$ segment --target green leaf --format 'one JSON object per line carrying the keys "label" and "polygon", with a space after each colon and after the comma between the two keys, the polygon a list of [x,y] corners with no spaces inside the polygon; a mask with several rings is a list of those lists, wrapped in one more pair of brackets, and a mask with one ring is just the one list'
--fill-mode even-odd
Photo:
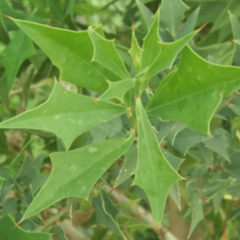
{"label": "green leaf", "polygon": [[[179,209],[181,209],[181,202],[180,193],[179,184],[178,182],[171,186],[171,187],[169,191],[169,194]],[[171,165],[175,171],[178,171],[181,165],[184,160],[177,157],[168,152],[163,150],[164,155],[165,157]]]}
{"label": "green leaf", "polygon": [[[140,47],[138,43],[137,39],[135,35],[134,29],[133,29],[132,34],[132,41],[131,50],[130,48],[129,53],[131,56],[135,65],[137,71],[139,71],[141,69],[142,53],[143,50]],[[134,26],[132,27],[134,28]]]}
{"label": "green leaf", "polygon": [[160,11],[161,17],[160,19],[161,25],[164,25],[164,27],[168,28],[170,32],[171,32],[173,36],[177,36],[176,35],[178,28],[184,17],[184,12],[188,10],[189,8],[187,5],[182,2],[182,0],[170,0],[172,1],[167,0],[163,0],[162,3]]}
{"label": "green leaf", "polygon": [[137,164],[138,160],[137,153],[137,148],[135,144],[133,145],[132,145],[130,149],[125,153],[125,158],[124,163],[117,178],[115,182],[114,187],[115,188],[120,185],[125,181],[132,175],[136,173]]}
{"label": "green leaf", "polygon": [[159,54],[161,50],[160,43],[161,40],[159,36],[159,9],[155,15],[155,16],[154,20],[148,33],[144,39],[142,56],[141,61],[141,69],[146,69],[150,67],[153,62],[157,57]]}
{"label": "green leaf", "polygon": [[162,121],[160,125],[160,129],[158,133],[157,132],[157,137],[160,144],[161,144],[165,137],[173,131],[177,125],[177,123],[172,121]]}
{"label": "green leaf", "polygon": [[127,112],[126,109],[111,103],[100,101],[94,103],[90,103],[95,99],[86,96],[73,93],[68,91],[60,84],[56,82],[50,97],[45,103],[38,107],[4,122],[0,123],[0,128],[7,129],[31,129],[48,131],[54,133],[63,141],[67,148],[69,148],[75,138],[84,132],[101,124],[109,121]]}
{"label": "green leaf", "polygon": [[15,224],[11,217],[8,215],[6,215],[6,216],[0,219],[0,228],[1,238],[5,240],[47,240],[50,238],[50,234],[45,233],[29,232],[23,230],[19,227],[14,228]]}
{"label": "green leaf", "polygon": [[216,63],[223,65],[231,65],[232,63],[232,59],[234,52],[234,47],[232,42],[227,42],[219,44],[215,44],[208,46],[201,47],[193,46],[192,48],[197,54],[209,61],[209,57],[211,57],[215,59]]}
{"label": "green leaf", "polygon": [[230,159],[227,150],[228,145],[226,136],[226,132],[224,129],[220,128],[216,130],[215,129],[214,133],[216,136],[212,138],[208,139],[204,141],[204,145],[208,148],[211,149],[217,153],[221,156],[228,161],[230,161]]}
{"label": "green leaf", "polygon": [[0,99],[4,105],[9,110],[8,96],[8,92],[6,79],[5,74],[3,74],[0,79],[0,87],[1,85],[0,92]]}
{"label": "green leaf", "polygon": [[181,179],[177,172],[173,169],[165,158],[160,149],[157,138],[150,123],[144,110],[140,99],[138,97],[136,100],[136,113],[138,121],[138,163],[137,172],[134,180],[134,184],[142,188],[146,193],[150,202],[151,207],[154,218],[156,223],[160,223],[162,219],[164,207],[169,190],[172,185]]}
{"label": "green leaf", "polygon": [[[240,24],[238,20],[233,14],[229,12],[230,16],[231,24],[232,24],[232,28],[233,32],[234,40],[238,42],[239,40],[240,42]],[[240,65],[240,45],[236,43],[235,44],[235,53],[233,59],[234,63],[238,65],[239,67]]]}
{"label": "green leaf", "polygon": [[184,155],[185,155],[192,146],[200,142],[202,142],[208,139],[210,137],[207,135],[188,128],[186,128],[178,134],[175,139],[173,146],[175,149]]}
{"label": "green leaf", "polygon": [[203,210],[202,201],[200,198],[194,208],[192,216],[192,219],[190,229],[188,237],[188,239],[200,221],[202,221],[204,218]]}
{"label": "green leaf", "polygon": [[219,14],[217,19],[214,23],[213,28],[211,30],[212,32],[217,30],[222,29],[225,27],[226,27],[231,31],[229,28],[230,28],[229,18],[228,13],[228,11],[230,11],[238,17],[240,16],[240,8],[239,1],[237,0],[229,0],[228,2],[227,0],[227,5],[225,7],[221,12],[221,14]]}
{"label": "green leaf", "polygon": [[108,85],[109,83],[109,88],[96,100],[104,100],[117,99],[121,102],[123,103],[124,101],[124,97],[126,93],[133,85],[135,81],[132,79],[126,79],[128,80],[124,80],[116,82],[112,82],[107,80]]}
{"label": "green leaf", "polygon": [[169,145],[173,145],[175,141],[175,139],[180,132],[186,128],[186,125],[181,123],[175,123],[175,126],[173,128],[166,137],[165,140],[171,144]]}
{"label": "green leaf", "polygon": [[7,45],[8,43],[9,45],[10,39],[8,33],[3,22],[2,16],[2,12],[0,10],[0,42],[1,42]]}
{"label": "green leaf", "polygon": [[42,167],[45,156],[46,155],[41,155],[32,161],[29,157],[29,156],[26,157],[23,163],[21,171],[18,177],[17,176],[17,181],[23,184],[25,185],[23,186],[30,186],[31,184],[31,189],[34,195],[35,194],[37,190],[38,191],[41,186],[45,183],[48,177],[47,175],[43,174],[40,172],[40,168]]}
{"label": "green leaf", "polygon": [[136,1],[137,5],[140,12],[140,16],[146,30],[149,31],[153,22],[154,15],[152,13],[141,1],[137,0]]}
{"label": "green leaf", "polygon": [[[36,43],[51,60],[53,64],[60,69],[61,79],[98,92],[104,92],[107,88],[107,79],[113,81],[119,80],[119,77],[102,66],[95,62],[91,63],[94,51],[92,43],[88,33],[88,31],[75,32],[73,31],[60,29],[20,20],[13,20],[29,37],[33,39]],[[99,28],[95,30],[99,33],[101,33],[103,29]]]}
{"label": "green leaf", "polygon": [[101,36],[95,31],[90,27],[88,29],[88,33],[93,44],[94,48],[94,53],[93,57],[91,61],[96,62],[101,65],[105,67],[114,73],[121,79],[127,79],[131,78],[121,58],[114,45],[114,40],[108,40]]}
{"label": "green leaf", "polygon": [[105,191],[101,191],[97,197],[93,197],[92,200],[95,208],[96,216],[96,224],[99,226],[105,225],[108,228],[117,234],[120,238],[125,239],[126,239],[118,225],[116,221],[116,217],[119,211],[117,209],[113,204],[111,200]]}
{"label": "green leaf", "polygon": [[39,212],[64,198],[71,197],[77,197],[87,199],[93,186],[106,170],[119,158],[124,154],[131,145],[134,139],[134,132],[132,132],[129,138],[116,138],[83,147],[72,151],[55,153],[50,155],[52,162],[52,171],[50,177],[35,198],[30,206],[25,213],[23,217],[25,219]]}
{"label": "green leaf", "polygon": [[200,6],[196,8],[187,19],[183,26],[182,27],[177,33],[177,39],[180,39],[191,33],[193,31],[196,24],[197,19],[199,14],[200,8]]}
{"label": "green leaf", "polygon": [[10,43],[5,49],[0,56],[0,66],[1,64],[4,68],[6,77],[8,91],[12,88],[14,80],[21,65],[24,61],[35,53],[33,42],[21,31],[18,31],[14,36]]}
{"label": "green leaf", "polygon": [[195,35],[199,31],[194,31],[183,38],[177,41],[170,43],[162,43],[159,34],[159,11],[155,14],[155,18],[150,30],[144,40],[142,56],[141,69],[146,72],[144,79],[149,79],[157,74],[162,71],[167,69],[171,67],[175,59],[178,54],[183,48]]}
{"label": "green leaf", "polygon": [[215,111],[222,99],[222,97],[228,95],[240,87],[240,81],[239,77],[240,73],[240,68],[228,66],[221,66],[209,63],[195,54],[189,47],[185,47],[181,57],[178,69],[167,76],[160,85],[158,89],[146,107],[149,116],[155,116],[174,121],[179,121],[200,132],[210,134],[209,127],[210,121]]}

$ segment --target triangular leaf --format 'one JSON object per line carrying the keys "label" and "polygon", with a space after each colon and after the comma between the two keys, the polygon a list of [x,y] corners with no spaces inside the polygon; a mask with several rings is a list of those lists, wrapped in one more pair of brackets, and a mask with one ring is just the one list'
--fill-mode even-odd
{"label": "triangular leaf", "polygon": [[0,128],[7,129],[31,129],[48,131],[54,133],[63,141],[67,148],[69,148],[75,138],[84,132],[101,124],[109,121],[127,112],[126,109],[111,103],[100,101],[94,103],[90,103],[95,99],[86,96],[73,93],[68,91],[60,84],[56,82],[50,98],[43,104],[38,107],[4,122],[0,123]]}
{"label": "triangular leaf", "polygon": [[35,214],[64,198],[71,197],[77,197],[87,199],[93,186],[106,170],[119,158],[124,154],[131,145],[134,139],[134,131],[129,138],[116,138],[83,147],[72,151],[55,153],[51,155],[52,165],[52,171],[50,177],[35,198],[25,213],[23,218],[25,219]]}
{"label": "triangular leaf", "polygon": [[144,39],[143,49],[141,63],[141,69],[145,69],[149,68],[155,59],[156,59],[160,52],[161,51],[160,42],[161,41],[159,35],[159,10],[158,10],[155,16],[154,20],[150,29],[148,33]]}
{"label": "triangular leaf", "polygon": [[[137,39],[135,35],[134,29],[133,29],[132,34],[132,41],[131,50],[130,48],[129,52],[132,58],[135,65],[137,71],[139,71],[141,68],[142,54],[142,50],[139,45]],[[134,28],[134,26],[132,27]]]}
{"label": "triangular leaf", "polygon": [[143,23],[146,30],[149,31],[151,27],[153,20],[154,16],[150,10],[139,0],[136,0],[137,5],[139,9],[141,18]]}
{"label": "triangular leaf", "polygon": [[186,21],[182,27],[177,33],[177,39],[180,39],[191,33],[194,29],[199,13],[200,9],[200,5],[199,7],[197,7],[195,11],[193,11],[191,15],[188,17]]}
{"label": "triangular leaf", "polygon": [[165,158],[160,149],[157,138],[150,123],[144,110],[140,99],[138,97],[136,100],[136,111],[138,122],[138,163],[137,172],[134,180],[134,184],[140,186],[146,193],[150,202],[151,207],[154,218],[156,223],[160,223],[162,219],[165,204],[169,189],[176,182],[181,179],[177,172],[173,169]]}
{"label": "triangular leaf", "polygon": [[14,80],[21,65],[28,57],[32,56],[35,52],[33,43],[30,38],[26,36],[23,32],[19,30],[14,36],[10,43],[5,49],[0,56],[0,64],[4,67],[6,78],[8,91],[12,88]]}
{"label": "triangular leaf", "polygon": [[126,239],[118,225],[116,221],[116,217],[118,213],[118,211],[114,205],[105,191],[101,191],[97,197],[93,197],[92,200],[95,208],[96,216],[96,224],[99,226],[104,225],[108,228],[110,229],[123,239]]}
{"label": "triangular leaf", "polygon": [[108,40],[101,36],[95,31],[91,28],[88,28],[88,33],[93,44],[94,48],[94,54],[92,60],[93,61],[105,67],[114,73],[121,79],[128,79],[131,77],[130,76],[121,58],[114,45],[114,40]]}
{"label": "triangular leaf", "polygon": [[133,85],[135,81],[132,79],[126,79],[128,80],[124,80],[115,82],[107,81],[109,85],[109,87],[106,92],[105,92],[97,99],[102,100],[117,99],[121,102],[123,103],[124,101],[124,97],[126,93]]}
{"label": "triangular leaf", "polygon": [[233,59],[234,63],[239,66],[240,66],[240,23],[236,17],[231,13],[230,14],[230,18],[232,26],[233,34],[235,42],[236,40],[235,49],[235,53]]}
{"label": "triangular leaf", "polygon": [[190,127],[204,133],[210,134],[209,128],[209,124],[214,112],[222,99],[223,94],[225,96],[229,94],[240,87],[240,68],[229,66],[222,66],[209,63],[195,54],[189,47],[185,47],[183,52],[181,58],[178,70],[171,73],[160,85],[155,94],[146,107],[149,116],[155,116],[174,121],[179,121],[185,123]]}
{"label": "triangular leaf", "polygon": [[137,153],[137,148],[135,144],[125,153],[125,158],[124,163],[115,182],[114,187],[115,188],[121,184],[126,180],[132,175],[136,173],[137,164],[138,160]]}
{"label": "triangular leaf", "polygon": [[[93,55],[93,46],[87,30],[79,32],[55,28],[39,24],[18,20],[13,20],[29,37],[33,39],[36,43],[51,60],[53,64],[59,68],[61,73],[61,80],[67,81],[92,90],[100,92],[104,92],[107,88],[107,79],[112,81],[119,80],[119,77],[102,66],[95,62],[91,63]],[[101,28],[95,29],[100,33],[102,32]]]}
{"label": "triangular leaf", "polygon": [[190,229],[188,237],[188,239],[200,221],[202,221],[204,218],[203,210],[202,201],[200,198],[194,208],[192,216],[192,219]]}
{"label": "triangular leaf", "polygon": [[50,238],[50,234],[45,233],[29,232],[23,230],[19,227],[14,228],[15,224],[11,217],[8,215],[7,215],[0,219],[0,227],[1,239],[6,240],[47,240]]}
{"label": "triangular leaf", "polygon": [[187,5],[182,2],[182,0],[170,0],[172,1],[167,0],[163,0],[162,3],[160,12],[161,16],[160,21],[162,26],[163,24],[164,26],[164,27],[168,28],[170,32],[171,32],[173,36],[177,36],[176,35],[178,28],[184,17],[184,12],[188,10],[189,8]]}

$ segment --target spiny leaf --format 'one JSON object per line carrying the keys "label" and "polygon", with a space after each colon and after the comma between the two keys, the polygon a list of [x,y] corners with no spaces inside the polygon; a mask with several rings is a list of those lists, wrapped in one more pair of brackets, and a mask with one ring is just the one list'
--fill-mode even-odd
{"label": "spiny leaf", "polygon": [[169,29],[173,36],[177,36],[176,35],[178,28],[184,17],[184,12],[188,10],[189,8],[187,5],[182,2],[182,0],[170,0],[172,1],[167,0],[163,0],[162,2],[160,14],[161,14],[160,22],[162,24]]}
{"label": "spiny leaf", "polygon": [[159,29],[159,10],[158,10],[155,16],[154,20],[150,29],[148,33],[144,39],[143,50],[142,54],[141,69],[145,69],[148,68],[157,57],[159,54],[161,50],[160,44]]}
{"label": "spiny leaf", "polygon": [[188,128],[186,128],[178,134],[175,139],[173,146],[175,149],[184,155],[186,155],[186,154],[190,148],[191,147],[196,144],[200,142],[202,142],[211,137],[207,135]]}
{"label": "spiny leaf", "polygon": [[114,187],[115,188],[120,185],[132,175],[136,173],[137,163],[138,160],[137,155],[137,148],[135,144],[131,146],[131,147],[125,154],[124,164],[123,165],[115,182]]}
{"label": "spiny leaf", "polygon": [[105,92],[97,99],[102,100],[117,99],[121,102],[123,103],[124,101],[124,97],[126,93],[133,85],[135,81],[132,79],[126,79],[128,80],[124,80],[115,82],[107,81],[109,85],[109,87],[106,92]]}
{"label": "spiny leaf", "polygon": [[214,135],[216,135],[216,137],[214,137],[207,139],[204,141],[204,145],[208,148],[213,150],[214,151],[222,157],[228,161],[230,161],[230,159],[227,150],[228,144],[226,136],[226,132],[224,129],[220,128],[214,131]]}
{"label": "spiny leaf", "polygon": [[194,210],[192,216],[191,224],[189,233],[188,238],[189,238],[196,227],[200,221],[202,221],[204,218],[203,210],[202,201],[200,198],[194,208]]}
{"label": "spiny leaf", "polygon": [[5,74],[3,74],[0,79],[0,99],[7,109],[9,110],[8,95],[7,83]]}
{"label": "spiny leaf", "polygon": [[131,56],[135,65],[137,71],[139,71],[141,68],[142,54],[142,50],[139,45],[137,39],[135,35],[134,29],[134,25],[131,27],[133,28],[132,31],[132,45],[130,51],[129,49],[129,53]]}
{"label": "spiny leaf", "polygon": [[229,12],[230,16],[234,38],[235,44],[235,53],[233,57],[233,59],[234,63],[238,65],[239,67],[240,65],[240,24],[238,20],[233,14]]}
{"label": "spiny leaf", "polygon": [[197,7],[195,11],[193,11],[191,15],[188,17],[186,21],[182,27],[177,33],[177,39],[180,39],[191,33],[194,29],[199,13],[200,9],[200,5],[199,7]]}
{"label": "spiny leaf", "polygon": [[175,59],[179,53],[192,39],[198,32],[199,31],[195,31],[181,39],[171,43],[159,43],[160,49],[160,51],[157,57],[147,68],[147,72],[144,78],[149,79],[154,76],[160,72],[165,70],[171,68],[173,63]]}
{"label": "spiny leaf", "polygon": [[[104,67],[95,62],[91,63],[93,55],[93,46],[87,30],[85,31],[78,32],[60,29],[25,21],[13,19],[14,21],[29,37],[33,39],[36,43],[51,60],[53,64],[60,69],[61,76],[61,80],[67,81],[98,92],[104,92],[107,88],[107,79],[113,81],[121,79]],[[102,28],[95,29],[98,33],[102,33]]]}
{"label": "spiny leaf", "polygon": [[108,102],[100,101],[95,103],[91,103],[94,99],[89,97],[73,93],[68,91],[60,84],[56,82],[50,97],[45,103],[34,109],[1,123],[0,124],[0,128],[7,129],[31,129],[48,131],[54,133],[63,141],[67,148],[69,148],[75,138],[84,132],[101,124],[109,121],[127,112],[126,109]]}
{"label": "spiny leaf", "polygon": [[[181,165],[184,160],[185,159],[181,159],[162,149],[165,157],[171,165],[175,171],[178,171]],[[171,187],[169,191],[169,194],[179,209],[181,209],[181,202],[180,193],[179,184],[178,182],[171,186]]]}
{"label": "spiny leaf", "polygon": [[50,234],[47,233],[29,232],[23,230],[19,227],[15,227],[14,229],[15,224],[12,218],[8,215],[7,215],[0,219],[0,227],[1,239],[6,240],[47,240],[50,238]]}
{"label": "spiny leaf", "polygon": [[144,23],[144,26],[147,31],[149,31],[153,22],[154,15],[152,13],[141,1],[137,0],[136,1],[137,5],[139,9],[141,18],[143,23]]}
{"label": "spiny leaf", "polygon": [[151,207],[154,218],[156,223],[160,223],[162,219],[165,204],[168,192],[171,186],[179,180],[181,179],[177,172],[173,169],[165,158],[160,149],[157,138],[155,134],[144,110],[140,99],[138,97],[136,100],[136,111],[138,122],[138,163],[137,172],[134,180],[134,184],[140,186],[146,193],[150,202]]}
{"label": "spiny leaf", "polygon": [[147,71],[143,79],[149,79],[157,74],[162,71],[167,69],[171,67],[177,55],[190,40],[195,36],[198,31],[194,31],[183,38],[177,41],[170,43],[162,43],[159,34],[159,9],[155,16],[155,18],[150,30],[144,40],[142,58],[141,69]]}
{"label": "spiny leaf", "polygon": [[111,200],[105,191],[100,191],[99,195],[97,197],[93,197],[92,199],[94,206],[96,214],[96,224],[99,226],[105,225],[108,228],[117,234],[120,238],[125,239],[126,239],[118,225],[116,221],[116,217],[119,211],[117,209],[113,204]]}
{"label": "spiny leaf", "polygon": [[119,158],[124,154],[131,145],[134,139],[134,131],[132,131],[129,138],[116,138],[83,147],[72,151],[55,153],[50,155],[52,162],[52,171],[50,177],[35,198],[25,213],[23,219],[30,217],[60,200],[69,197],[77,197],[87,199],[93,186],[106,170]]}
{"label": "spiny leaf", "polygon": [[0,40],[1,42],[7,45],[8,43],[9,45],[10,39],[10,38],[3,22],[2,16],[2,12],[0,10],[0,33],[1,31]]}
{"label": "spiny leaf", "polygon": [[99,34],[90,27],[89,29],[88,27],[88,33],[90,37],[94,47],[94,53],[92,61],[96,62],[101,65],[105,67],[114,73],[121,79],[127,79],[131,78],[121,58],[114,45],[114,41],[112,40],[108,40],[99,35]]}
{"label": "spiny leaf", "polygon": [[5,49],[0,56],[0,65],[4,66],[6,76],[7,86],[8,91],[12,88],[14,80],[21,65],[28,57],[32,56],[35,52],[33,43],[23,32],[19,30],[14,36],[10,43]]}
{"label": "spiny leaf", "polygon": [[222,66],[209,63],[195,54],[189,47],[185,47],[181,57],[178,70],[171,73],[160,85],[158,89],[146,108],[149,116],[155,116],[174,121],[179,121],[185,123],[190,127],[204,133],[210,134],[209,128],[209,124],[212,117],[223,96],[225,96],[231,93],[240,87],[240,68],[228,66]]}

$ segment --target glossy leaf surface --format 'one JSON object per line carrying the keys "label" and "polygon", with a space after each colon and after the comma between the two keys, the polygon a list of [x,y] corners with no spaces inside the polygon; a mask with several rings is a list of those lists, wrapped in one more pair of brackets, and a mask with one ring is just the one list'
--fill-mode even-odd
{"label": "glossy leaf surface", "polygon": [[144,110],[140,99],[136,99],[136,111],[138,122],[138,165],[136,175],[134,180],[134,184],[140,186],[146,193],[150,202],[154,218],[157,224],[161,222],[164,208],[169,189],[175,183],[181,178],[174,169],[173,169],[165,158],[161,151],[155,134]]}
{"label": "glossy leaf surface", "polygon": [[92,198],[96,213],[96,224],[99,226],[105,225],[107,227],[117,234],[121,239],[126,239],[116,221],[116,218],[119,211],[118,210],[113,204],[109,197],[105,191],[100,191],[99,195],[96,197],[94,197]]}
{"label": "glossy leaf surface", "polygon": [[134,134],[132,133],[129,138],[116,138],[83,147],[72,151],[55,153],[51,155],[52,165],[52,171],[50,177],[35,198],[25,213],[23,218],[25,219],[35,214],[64,198],[71,197],[77,197],[85,199],[88,199],[91,189],[97,181],[108,168],[119,158],[124,154],[131,145],[133,141]]}
{"label": "glossy leaf surface", "polygon": [[18,31],[14,36],[10,43],[2,53],[0,56],[0,65],[2,65],[3,66],[5,70],[7,86],[8,90],[10,90],[11,89],[15,78],[21,65],[24,61],[35,53],[34,47],[33,43],[29,37],[21,31]]}
{"label": "glossy leaf surface", "polygon": [[[91,63],[93,55],[93,45],[87,31],[78,32],[50,27],[39,24],[18,20],[14,20],[17,25],[40,47],[51,60],[53,64],[59,68],[61,73],[61,79],[98,92],[103,92],[107,87],[107,79],[112,81],[120,79],[116,75],[97,63]],[[96,31],[101,34],[103,32],[99,27]]]}
{"label": "glossy leaf surface", "polygon": [[195,129],[201,132],[209,134],[209,124],[214,112],[222,99],[222,97],[227,95],[239,88],[240,84],[239,73],[240,75],[240,69],[236,67],[223,66],[212,64],[204,60],[195,54],[189,47],[185,47],[181,57],[178,70],[172,73],[160,85],[157,91],[147,106],[147,112],[149,116],[157,116],[165,119],[182,122],[186,124],[191,128]]}
{"label": "glossy leaf surface", "polygon": [[133,85],[135,81],[131,79],[126,79],[128,80],[124,80],[115,82],[107,81],[109,85],[109,87],[99,98],[99,100],[106,100],[113,99],[117,99],[121,102],[123,103],[124,101],[124,97],[126,93]]}
{"label": "glossy leaf surface", "polygon": [[42,105],[34,109],[1,123],[0,128],[9,129],[31,129],[48,131],[53,133],[62,139],[67,148],[69,148],[75,138],[84,132],[90,129],[115,118],[127,112],[126,109],[122,107],[109,103],[101,101],[91,103],[94,99],[89,97],[72,93],[68,91],[56,81],[51,97]]}
{"label": "glossy leaf surface", "polygon": [[121,58],[114,45],[114,41],[112,40],[108,40],[101,36],[95,31],[91,28],[88,28],[88,33],[90,37],[94,47],[94,53],[93,57],[91,61],[97,62],[99,64],[105,67],[117,75],[121,79],[128,79],[130,76]]}
{"label": "glossy leaf surface", "polygon": [[170,0],[172,1],[167,0],[163,0],[162,2],[160,14],[161,14],[161,19],[160,17],[161,24],[162,24],[169,29],[169,31],[174,35],[172,36],[176,36],[177,30],[184,16],[184,12],[188,10],[190,8],[185,4],[184,4],[182,0]]}
{"label": "glossy leaf surface", "polygon": [[19,227],[14,228],[15,224],[11,217],[8,215],[7,215],[0,219],[0,228],[1,238],[4,240],[17,240],[15,239],[22,240],[47,240],[50,238],[50,234],[45,233],[29,232],[23,230]]}

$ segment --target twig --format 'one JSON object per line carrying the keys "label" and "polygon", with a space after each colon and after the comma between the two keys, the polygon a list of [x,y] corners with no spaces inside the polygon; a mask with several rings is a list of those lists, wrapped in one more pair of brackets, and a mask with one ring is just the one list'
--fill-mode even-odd
{"label": "twig", "polygon": [[[38,84],[34,84],[30,86],[30,90],[40,90],[38,89],[44,86],[50,85],[52,78],[48,78],[46,79],[45,79],[39,83]],[[12,96],[20,93],[23,92],[23,88],[20,88],[10,91],[9,95],[10,97]]]}
{"label": "twig", "polygon": [[55,216],[54,214],[51,218],[50,217],[47,221],[46,225],[42,226],[41,225],[36,228],[36,229],[34,230],[39,232],[43,230],[52,224],[56,221],[60,219],[59,218],[68,212],[69,212],[70,207],[68,206],[67,206],[65,207],[59,211]]}
{"label": "twig", "polygon": [[[160,236],[162,236],[164,240],[179,240],[162,224],[161,223],[159,227],[156,226],[153,216],[149,213],[143,208],[140,205],[136,204],[132,210],[131,209],[132,214],[140,219],[144,220],[153,226],[153,230],[157,233],[160,233]],[[126,203],[130,201],[132,201],[131,200],[121,193],[116,190],[112,191],[111,192],[112,188],[110,186],[106,185],[103,186],[103,187],[117,202],[122,203]]]}

